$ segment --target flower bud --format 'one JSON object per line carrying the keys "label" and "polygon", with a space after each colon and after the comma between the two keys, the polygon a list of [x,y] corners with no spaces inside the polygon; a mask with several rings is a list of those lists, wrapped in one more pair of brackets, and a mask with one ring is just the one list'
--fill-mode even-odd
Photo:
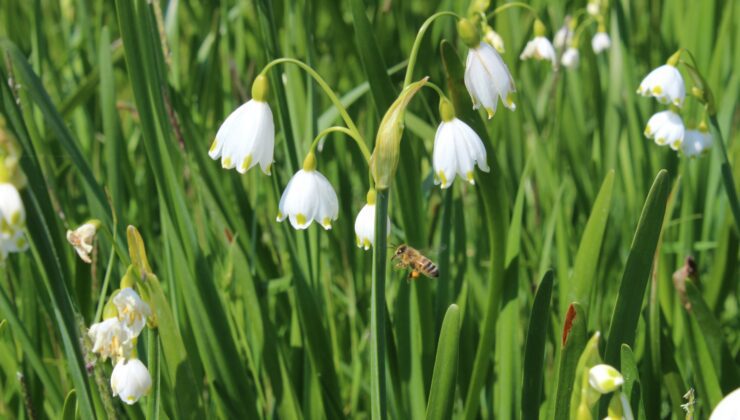
{"label": "flower bud", "polygon": [[624,383],[624,379],[620,372],[610,365],[600,364],[593,367],[589,370],[589,383],[591,387],[600,393],[605,394],[613,392],[619,388]]}
{"label": "flower bud", "polygon": [[385,189],[389,188],[396,171],[399,159],[400,142],[403,135],[405,110],[413,96],[423,87],[428,78],[425,78],[417,82],[411,84],[403,90],[396,100],[387,111],[380,124],[376,138],[375,148],[371,158],[370,165],[375,184],[377,189]]}

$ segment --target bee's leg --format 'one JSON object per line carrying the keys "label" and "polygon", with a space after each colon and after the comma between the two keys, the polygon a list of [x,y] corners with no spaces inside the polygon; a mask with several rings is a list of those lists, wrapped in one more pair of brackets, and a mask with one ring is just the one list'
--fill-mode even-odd
{"label": "bee's leg", "polygon": [[398,269],[397,270],[405,268],[403,262],[400,261],[394,265],[394,269]]}
{"label": "bee's leg", "polygon": [[407,281],[414,280],[415,280],[419,277],[420,273],[418,271],[414,270],[410,271],[407,277]]}

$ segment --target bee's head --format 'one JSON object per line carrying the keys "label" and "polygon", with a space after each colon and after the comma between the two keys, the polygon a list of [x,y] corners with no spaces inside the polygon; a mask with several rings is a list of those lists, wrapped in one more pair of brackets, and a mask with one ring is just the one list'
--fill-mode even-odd
{"label": "bee's head", "polygon": [[403,244],[399,246],[398,247],[395,252],[394,256],[396,257],[399,256],[405,252],[406,252],[407,248],[407,245]]}

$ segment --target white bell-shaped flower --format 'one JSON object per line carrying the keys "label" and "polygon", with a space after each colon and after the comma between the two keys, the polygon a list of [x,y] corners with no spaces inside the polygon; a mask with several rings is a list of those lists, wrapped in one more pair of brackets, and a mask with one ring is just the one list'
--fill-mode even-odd
{"label": "white bell-shaped flower", "polygon": [[273,159],[275,131],[273,116],[269,105],[266,100],[269,83],[265,75],[260,75],[255,79],[252,89],[252,99],[239,107],[228,116],[219,129],[209,151],[209,155],[213,160],[221,158],[222,167],[226,169],[236,168],[238,172],[243,173],[258,164],[263,172],[269,176]]}
{"label": "white bell-shaped flower", "polygon": [[[367,195],[367,203],[360,211],[357,216],[355,222],[355,229],[357,246],[365,250],[369,250],[374,245],[375,235],[375,207],[376,193],[374,190],[370,190]],[[391,223],[388,217],[386,232],[390,233]]]}
{"label": "white bell-shaped flower", "polygon": [[667,110],[656,113],[650,118],[644,131],[645,136],[654,140],[657,145],[669,145],[674,150],[679,150],[682,144],[685,134],[685,130],[683,122],[680,116],[671,110]]}
{"label": "white bell-shaped flower", "polygon": [[577,68],[579,63],[579,58],[580,58],[578,49],[571,46],[563,53],[561,60],[562,65],[567,68],[572,69]]}
{"label": "white bell-shaped flower", "polygon": [[276,221],[281,222],[287,218],[295,229],[307,229],[315,219],[326,230],[332,229],[331,222],[338,218],[338,199],[336,193],[326,177],[315,169],[316,164],[313,152],[311,151],[304,162],[304,167],[291,178],[282,195],[279,204],[279,212]]}
{"label": "white bell-shaped flower", "polygon": [[498,53],[503,54],[505,51],[505,45],[502,37],[494,29],[487,25],[484,31],[484,41],[495,48]]}
{"label": "white bell-shaped flower", "polygon": [[593,367],[589,370],[589,383],[592,388],[602,394],[606,394],[614,391],[620,387],[624,383],[624,379],[620,372],[610,365],[604,364],[600,364]]}
{"label": "white bell-shaped flower", "polygon": [[99,226],[99,221],[95,220],[92,220],[81,225],[76,230],[67,230],[66,236],[68,241],[74,248],[80,258],[85,262],[89,264],[91,261],[90,255],[93,250],[93,244],[96,233]]}
{"label": "white bell-shaped flower", "polygon": [[474,104],[473,108],[477,109],[482,106],[486,110],[489,120],[495,114],[499,97],[505,107],[513,111],[517,108],[513,100],[512,93],[516,91],[513,79],[505,63],[497,51],[485,42],[480,42],[478,46],[470,49],[467,56],[464,80],[467,89],[470,94]]}
{"label": "white bell-shaped flower", "polygon": [[600,15],[601,8],[600,1],[598,0],[593,0],[588,2],[586,9],[588,14],[595,17],[599,15]]}
{"label": "white bell-shaped flower", "polygon": [[448,100],[442,99],[440,103],[440,112],[442,119],[435,136],[433,155],[433,164],[435,176],[435,184],[441,184],[441,188],[449,188],[458,174],[474,185],[474,167],[476,163],[482,171],[488,172],[487,157],[484,145],[477,133],[464,122],[455,117],[454,109]]}
{"label": "white bell-shaped flower", "polygon": [[594,53],[598,54],[610,48],[611,44],[611,40],[608,34],[604,31],[598,31],[592,39],[592,48]]}
{"label": "white bell-shaped flower", "polygon": [[643,96],[651,96],[656,98],[660,103],[667,104],[672,104],[679,107],[683,105],[685,94],[685,87],[683,78],[679,70],[674,66],[670,64],[665,64],[651,71],[643,80],[640,84],[637,93]]}
{"label": "white bell-shaped flower", "polygon": [[545,26],[538,18],[534,24],[534,38],[529,41],[520,55],[520,60],[526,60],[532,58],[538,60],[549,60],[552,64],[553,68],[557,68],[557,57],[555,49],[550,40],[545,37]]}
{"label": "white bell-shaped flower", "polygon": [[136,291],[129,287],[121,289],[111,300],[118,310],[118,318],[125,329],[129,331],[132,337],[137,337],[143,329],[147,322],[147,318],[152,315],[150,307],[147,303],[143,301]]}
{"label": "white bell-shaped flower", "polygon": [[0,183],[0,261],[4,260],[8,253],[20,252],[25,251],[28,247],[28,243],[24,231],[26,220],[26,216],[25,209],[20,194],[14,185],[10,183]]}
{"label": "white bell-shaped flower", "polygon": [[710,415],[709,420],[736,420],[740,412],[740,388],[738,388],[728,394],[719,402]]}
{"label": "white bell-shaped flower", "polygon": [[113,317],[92,325],[88,331],[88,335],[93,343],[92,352],[97,353],[102,360],[110,358],[115,361],[124,358],[129,357],[133,349],[134,344],[133,337],[128,329],[124,328],[123,324],[117,318]]}
{"label": "white bell-shaped flower", "polygon": [[681,147],[683,154],[688,157],[693,158],[705,154],[712,145],[712,138],[705,124],[702,123],[697,130],[686,130]]}
{"label": "white bell-shaped flower", "polygon": [[117,396],[125,403],[131,405],[137,402],[143,396],[147,395],[151,389],[152,383],[150,374],[146,366],[138,358],[133,358],[128,360],[119,360],[114,367],[111,377],[111,388],[113,396]]}

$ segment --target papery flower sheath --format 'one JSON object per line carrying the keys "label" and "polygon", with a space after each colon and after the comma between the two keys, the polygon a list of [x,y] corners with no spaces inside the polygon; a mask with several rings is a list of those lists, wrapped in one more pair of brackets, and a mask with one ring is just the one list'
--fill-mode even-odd
{"label": "papery flower sheath", "polygon": [[683,78],[679,70],[674,66],[670,64],[665,64],[653,70],[643,79],[638,88],[637,93],[643,96],[651,96],[656,98],[660,103],[667,104],[672,104],[679,107],[683,105],[685,94],[685,87]]}
{"label": "papery flower sheath", "polygon": [[611,44],[611,40],[609,36],[606,32],[600,31],[593,36],[592,41],[592,48],[594,53],[598,54],[610,48]]}
{"label": "papery flower sheath", "polygon": [[263,172],[269,176],[273,159],[275,131],[272,110],[266,101],[268,81],[265,76],[260,75],[255,80],[252,90],[253,98],[239,107],[228,116],[219,129],[209,151],[209,156],[216,161],[220,156],[222,167],[226,169],[236,168],[238,172],[243,173],[258,164]]}
{"label": "papery flower sheath", "polygon": [[146,324],[147,318],[151,316],[151,310],[148,304],[142,300],[140,296],[130,286],[122,289],[113,297],[112,301],[118,311],[118,318],[125,329],[127,329],[133,337],[138,336]]}
{"label": "papery flower sheath", "polygon": [[74,230],[67,230],[66,237],[68,241],[74,248],[80,258],[86,263],[90,264],[91,262],[90,254],[93,250],[93,243],[99,224],[98,220],[94,220],[83,224]]}
{"label": "papery flower sheath", "polygon": [[97,353],[102,360],[110,358],[115,361],[124,358],[129,357],[133,349],[133,337],[129,330],[125,328],[118,318],[113,317],[92,325],[88,331],[88,335],[93,343],[92,352]]}
{"label": "papery flower sheath", "polygon": [[147,395],[151,389],[152,383],[150,374],[146,366],[138,358],[133,358],[128,360],[119,360],[116,364],[111,375],[111,388],[113,396],[117,396],[125,403],[131,405],[137,402],[143,396]]}
{"label": "papery flower sheath", "polygon": [[[367,203],[362,208],[356,217],[355,224],[356,242],[358,247],[368,250],[374,245],[375,239],[375,207],[376,192],[372,189],[367,195]],[[391,223],[388,217],[386,231],[390,234]]]}
{"label": "papery flower sheath", "polygon": [[331,222],[338,218],[338,201],[336,193],[326,177],[315,169],[315,157],[311,152],[304,163],[304,167],[293,176],[286,187],[280,199],[277,221],[281,222],[287,218],[295,229],[307,229],[315,219],[326,230],[332,229]]}
{"label": "papery flower sheath", "polygon": [[712,138],[705,124],[701,124],[697,130],[685,130],[684,138],[681,147],[683,154],[688,157],[693,158],[705,154],[712,145]]}
{"label": "papery flower sheath", "polygon": [[482,171],[486,172],[490,170],[486,160],[486,151],[482,141],[476,132],[465,123],[454,116],[454,111],[450,102],[443,98],[440,104],[440,112],[443,120],[438,127],[435,137],[433,156],[433,163],[435,175],[435,184],[441,184],[441,188],[449,188],[458,174],[469,182],[474,185],[474,167],[476,163]]}
{"label": "papery flower sheath", "polygon": [[573,47],[569,47],[562,55],[561,62],[564,67],[572,69],[578,67],[579,61],[579,50]]}
{"label": "papery flower sheath", "polygon": [[654,140],[657,145],[669,145],[674,150],[679,150],[684,139],[685,131],[684,125],[680,116],[671,110],[667,110],[656,113],[650,118],[644,131],[645,136]]}

